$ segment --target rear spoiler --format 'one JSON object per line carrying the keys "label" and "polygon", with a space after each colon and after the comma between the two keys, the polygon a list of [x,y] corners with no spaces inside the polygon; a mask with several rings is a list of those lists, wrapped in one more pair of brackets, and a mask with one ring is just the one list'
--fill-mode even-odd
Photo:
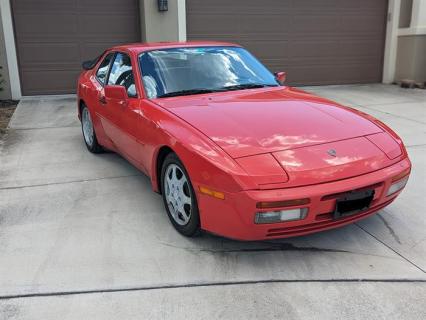
{"label": "rear spoiler", "polygon": [[82,64],[82,68],[85,70],[90,70],[94,68],[100,59],[105,53],[104,51],[103,53],[94,59],[85,61]]}

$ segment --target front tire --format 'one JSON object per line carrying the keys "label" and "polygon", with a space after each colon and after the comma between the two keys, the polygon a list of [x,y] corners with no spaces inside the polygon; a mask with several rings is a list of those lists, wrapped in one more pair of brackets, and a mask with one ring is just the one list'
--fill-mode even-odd
{"label": "front tire", "polygon": [[81,112],[81,124],[83,136],[86,146],[89,151],[93,153],[101,153],[104,151],[101,145],[98,143],[92,120],[89,109],[88,110],[87,106],[83,105]]}
{"label": "front tire", "polygon": [[170,153],[165,159],[162,166],[161,175],[161,188],[164,205],[170,220],[176,230],[183,235],[188,237],[197,236],[200,232],[200,223],[199,212],[195,193],[185,167],[176,154]]}

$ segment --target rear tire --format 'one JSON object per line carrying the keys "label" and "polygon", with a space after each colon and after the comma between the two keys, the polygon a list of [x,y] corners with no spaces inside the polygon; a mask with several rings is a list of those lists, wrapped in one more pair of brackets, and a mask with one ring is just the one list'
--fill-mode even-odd
{"label": "rear tire", "polygon": [[200,220],[198,206],[196,196],[188,174],[183,164],[176,154],[170,152],[166,157],[163,163],[161,173],[161,190],[165,208],[171,222],[175,229],[184,236],[191,237],[196,236],[200,234]]}
{"label": "rear tire", "polygon": [[86,105],[83,105],[81,111],[81,124],[83,136],[86,146],[89,151],[93,153],[100,153],[104,152],[102,146],[98,143],[90,112]]}

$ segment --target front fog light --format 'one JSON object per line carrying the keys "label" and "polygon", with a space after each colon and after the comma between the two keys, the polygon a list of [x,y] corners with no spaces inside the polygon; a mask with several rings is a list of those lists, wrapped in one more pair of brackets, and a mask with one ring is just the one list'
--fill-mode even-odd
{"label": "front fog light", "polygon": [[298,209],[282,210],[276,211],[260,212],[256,213],[255,219],[255,223],[258,224],[274,223],[286,221],[300,220],[305,218],[308,211],[308,208],[296,208]]}
{"label": "front fog light", "polygon": [[389,196],[403,189],[408,181],[409,176],[408,178],[408,176],[392,184],[388,190],[387,195],[385,196]]}

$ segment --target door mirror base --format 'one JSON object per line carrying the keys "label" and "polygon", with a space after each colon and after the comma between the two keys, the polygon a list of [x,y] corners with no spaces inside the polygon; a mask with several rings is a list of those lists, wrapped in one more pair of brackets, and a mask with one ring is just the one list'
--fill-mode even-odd
{"label": "door mirror base", "polygon": [[282,86],[286,80],[286,76],[287,76],[286,72],[275,72],[274,74],[275,76],[275,78]]}
{"label": "door mirror base", "polygon": [[116,100],[127,101],[128,97],[128,95],[125,87],[124,86],[116,85],[106,85],[104,88],[105,97],[108,99],[112,99]]}

